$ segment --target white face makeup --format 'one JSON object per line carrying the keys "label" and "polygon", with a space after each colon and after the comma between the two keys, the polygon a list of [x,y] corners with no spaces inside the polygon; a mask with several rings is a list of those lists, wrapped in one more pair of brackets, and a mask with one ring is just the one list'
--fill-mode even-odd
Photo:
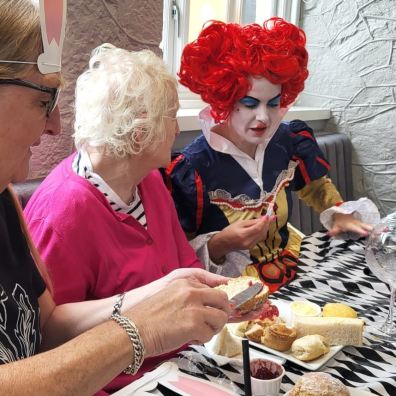
{"label": "white face makeup", "polygon": [[276,131],[286,111],[280,108],[281,90],[281,85],[275,85],[264,78],[251,78],[251,89],[247,92],[246,96],[237,102],[226,123],[227,127],[224,136],[242,151],[254,158],[257,145],[270,140]]}

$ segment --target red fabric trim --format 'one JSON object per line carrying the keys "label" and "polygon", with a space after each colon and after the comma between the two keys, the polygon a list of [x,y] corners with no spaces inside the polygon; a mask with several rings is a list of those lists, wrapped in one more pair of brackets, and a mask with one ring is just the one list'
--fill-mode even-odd
{"label": "red fabric trim", "polygon": [[170,193],[172,193],[173,187],[171,182],[171,178],[170,176],[172,172],[175,167],[184,157],[184,155],[182,154],[178,155],[165,170],[165,183]]}
{"label": "red fabric trim", "polygon": [[195,179],[197,199],[196,220],[196,229],[198,230],[200,227],[202,222],[203,212],[203,206],[204,202],[203,195],[203,185],[202,180],[196,170],[195,173]]}
{"label": "red fabric trim", "polygon": [[295,259],[298,259],[298,256],[297,256],[293,253],[287,249],[283,249],[281,253],[280,254],[281,257],[286,256],[290,256]]}
{"label": "red fabric trim", "polygon": [[166,169],[166,174],[169,175],[170,175],[175,167],[184,157],[183,153],[182,155],[181,153],[180,155],[176,157]]}
{"label": "red fabric trim", "polygon": [[306,184],[308,184],[312,181],[311,180],[308,173],[303,160],[300,158],[296,156],[293,156],[293,160],[297,160],[299,163],[299,167],[303,178]]}
{"label": "red fabric trim", "polygon": [[309,131],[303,130],[305,131],[301,131],[296,133],[292,133],[293,138],[294,137],[299,136],[303,136],[308,138],[312,140],[314,140],[313,136],[312,135]]}
{"label": "red fabric trim", "polygon": [[329,165],[328,162],[318,156],[315,159],[321,164],[329,170],[331,169],[330,163]]}

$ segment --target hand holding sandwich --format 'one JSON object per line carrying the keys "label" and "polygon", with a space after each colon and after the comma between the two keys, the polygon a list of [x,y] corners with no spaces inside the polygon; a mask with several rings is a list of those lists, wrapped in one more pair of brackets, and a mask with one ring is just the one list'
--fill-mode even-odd
{"label": "hand holding sandwich", "polygon": [[[273,306],[268,298],[269,292],[269,288],[258,279],[250,276],[241,276],[234,278],[230,278],[227,284],[218,285],[217,289],[224,291],[227,295],[232,309],[228,322],[239,322],[253,319],[276,316],[279,314],[278,310]],[[259,285],[259,289],[255,287]]]}
{"label": "hand holding sandwich", "polygon": [[142,336],[146,351],[146,356],[155,356],[175,349],[186,343],[204,343],[210,340],[212,336],[221,330],[227,322],[231,311],[226,293],[192,279],[184,279],[173,280],[168,286],[139,304],[138,310],[133,307],[125,314],[133,320]]}
{"label": "hand holding sandwich", "polygon": [[[133,319],[144,339],[144,343],[147,352],[146,356],[155,356],[173,350],[186,343],[205,343],[221,330],[227,322],[237,322],[257,318],[262,311],[268,296],[268,289],[264,284],[261,291],[240,306],[238,312],[232,309],[229,299],[236,294],[242,291],[258,280],[252,277],[226,278],[200,270],[187,270],[180,270],[168,275],[169,284],[157,293],[149,297],[139,304],[139,309],[132,308],[125,314]],[[163,327],[157,324],[164,323]]]}

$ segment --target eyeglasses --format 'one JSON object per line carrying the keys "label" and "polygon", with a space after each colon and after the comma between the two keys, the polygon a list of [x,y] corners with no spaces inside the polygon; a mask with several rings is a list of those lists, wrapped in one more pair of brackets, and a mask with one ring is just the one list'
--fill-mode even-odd
{"label": "eyeglasses", "polygon": [[0,84],[14,85],[26,87],[33,89],[50,94],[51,96],[50,100],[46,103],[46,117],[48,118],[57,105],[60,91],[60,88],[56,88],[48,87],[40,85],[27,81],[19,79],[0,79]]}

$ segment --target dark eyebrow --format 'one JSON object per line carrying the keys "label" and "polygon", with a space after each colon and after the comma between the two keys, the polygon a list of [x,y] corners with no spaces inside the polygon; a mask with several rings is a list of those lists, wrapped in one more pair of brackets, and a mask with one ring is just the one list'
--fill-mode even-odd
{"label": "dark eyebrow", "polygon": [[[244,97],[240,100],[245,99],[249,99],[254,100],[260,102],[260,100],[254,97],[250,96],[248,96],[248,95]],[[269,100],[268,102],[274,101],[279,99],[281,96],[281,94],[279,94]]]}
{"label": "dark eyebrow", "polygon": [[249,102],[250,105],[256,105],[261,102],[260,101],[260,100],[251,96],[245,96],[238,101],[246,106]]}
{"label": "dark eyebrow", "polygon": [[245,96],[241,99],[251,99],[256,101],[260,101],[260,100],[254,97],[250,96]]}

